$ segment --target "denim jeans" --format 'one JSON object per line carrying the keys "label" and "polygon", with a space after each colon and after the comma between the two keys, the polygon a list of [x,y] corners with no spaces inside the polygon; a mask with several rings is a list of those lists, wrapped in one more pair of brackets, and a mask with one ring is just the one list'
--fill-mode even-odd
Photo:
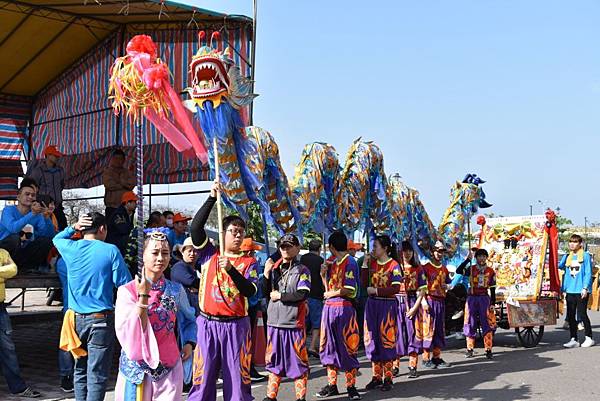
{"label": "denim jeans", "polygon": [[60,349],[58,351],[58,359],[59,373],[61,377],[66,377],[73,376],[74,370],[74,359],[71,353]]}
{"label": "denim jeans", "polygon": [[90,315],[86,316],[76,315],[75,328],[78,335],[82,343],[82,347],[87,351],[87,356],[79,358],[75,360],[74,383],[75,397],[76,401],[103,401],[104,399],[112,361],[113,357],[115,334],[114,315],[112,314],[105,317],[97,318]]}
{"label": "denim jeans", "polygon": [[14,343],[11,338],[12,328],[9,316],[4,303],[0,303],[0,367],[6,379],[9,389],[13,393],[18,393],[24,391],[27,387],[21,376]]}

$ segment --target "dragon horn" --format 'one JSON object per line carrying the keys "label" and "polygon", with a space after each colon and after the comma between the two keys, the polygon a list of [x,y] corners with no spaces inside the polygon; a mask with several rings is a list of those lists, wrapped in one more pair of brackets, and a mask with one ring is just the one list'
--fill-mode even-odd
{"label": "dragon horn", "polygon": [[203,30],[202,30],[198,32],[198,38],[199,46],[202,46],[202,44],[206,37],[206,32]]}
{"label": "dragon horn", "polygon": [[213,41],[217,40],[217,42],[220,38],[220,34],[219,31],[214,31],[211,36],[210,43],[211,47],[213,47]]}

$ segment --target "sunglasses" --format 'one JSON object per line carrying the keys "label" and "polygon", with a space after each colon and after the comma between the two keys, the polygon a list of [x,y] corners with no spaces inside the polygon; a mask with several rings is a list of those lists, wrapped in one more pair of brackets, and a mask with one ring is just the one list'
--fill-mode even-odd
{"label": "sunglasses", "polygon": [[21,237],[25,236],[26,239],[31,239],[33,235],[33,233],[32,232],[28,232],[20,231],[19,236]]}

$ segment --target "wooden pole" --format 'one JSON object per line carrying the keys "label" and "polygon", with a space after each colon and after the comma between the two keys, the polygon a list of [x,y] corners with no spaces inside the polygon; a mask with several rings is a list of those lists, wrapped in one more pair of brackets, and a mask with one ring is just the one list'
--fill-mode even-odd
{"label": "wooden pole", "polygon": [[137,254],[138,258],[137,262],[138,266],[138,271],[143,279],[145,279],[145,272],[143,266],[143,264],[144,231],[143,230],[144,212],[143,208],[144,204],[143,193],[143,137],[141,121],[138,119],[135,124],[136,152],[136,177],[137,195],[138,199],[137,204],[137,241],[138,247]]}
{"label": "wooden pole", "polygon": [[[220,188],[216,191],[217,199],[217,203],[218,225],[219,245],[220,255],[224,255],[224,241],[223,218],[223,214],[221,200],[221,193]],[[220,185],[220,172],[218,150],[217,140],[216,135],[213,140],[213,147],[215,171],[215,181]]]}
{"label": "wooden pole", "polygon": [[467,221],[467,226],[468,244],[468,252],[472,251],[471,250],[471,233],[470,220],[470,216]]}

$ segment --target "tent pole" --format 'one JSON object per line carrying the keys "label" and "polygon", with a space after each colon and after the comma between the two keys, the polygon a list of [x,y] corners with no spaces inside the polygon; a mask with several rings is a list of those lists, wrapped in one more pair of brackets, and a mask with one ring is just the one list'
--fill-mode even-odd
{"label": "tent pole", "polygon": [[[252,93],[254,93],[254,89],[256,58],[256,47],[257,25],[257,14],[258,0],[253,0],[253,20],[252,29],[253,27],[252,36],[251,63],[251,71]],[[249,119],[250,125],[253,125],[253,109],[254,101],[250,105]]]}

